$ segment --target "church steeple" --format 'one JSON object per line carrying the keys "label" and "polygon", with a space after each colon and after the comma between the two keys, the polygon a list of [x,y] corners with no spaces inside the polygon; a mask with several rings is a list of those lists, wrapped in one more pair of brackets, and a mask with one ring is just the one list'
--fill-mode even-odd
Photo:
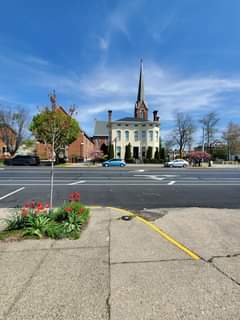
{"label": "church steeple", "polygon": [[140,63],[140,69],[139,84],[138,89],[137,100],[135,106],[135,118],[137,119],[144,120],[148,120],[148,108],[144,100],[144,87],[143,68],[143,62],[141,58]]}
{"label": "church steeple", "polygon": [[141,102],[144,101],[144,87],[143,70],[143,61],[141,58],[140,63],[140,71],[139,84],[138,89],[137,102]]}

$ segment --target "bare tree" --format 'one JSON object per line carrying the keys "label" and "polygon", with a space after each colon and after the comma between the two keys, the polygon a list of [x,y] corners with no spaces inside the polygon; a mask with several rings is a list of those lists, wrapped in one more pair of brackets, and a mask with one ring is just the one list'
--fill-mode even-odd
{"label": "bare tree", "polygon": [[19,107],[13,108],[6,106],[0,105],[0,137],[6,145],[6,151],[11,154],[11,156],[15,154],[19,147],[24,137],[27,124],[27,110],[23,107]]}
{"label": "bare tree", "polygon": [[218,116],[216,112],[209,112],[201,119],[200,120],[201,125],[202,123],[203,135],[203,143],[202,141],[203,146],[203,150],[204,152],[204,147],[205,143],[206,143],[208,151],[211,153],[212,153],[212,145],[215,140],[215,136],[217,132],[217,127],[216,127],[220,119],[219,120]]}
{"label": "bare tree", "polygon": [[240,153],[240,125],[232,122],[230,122],[226,130],[223,134],[223,137],[227,144],[228,150],[228,160],[230,160],[232,155],[236,155],[236,154]]}
{"label": "bare tree", "polygon": [[191,117],[187,114],[181,112],[177,112],[179,113],[176,113],[175,122],[175,127],[173,131],[173,141],[175,142],[179,149],[179,154],[180,158],[182,158],[186,147],[187,146],[191,145],[193,140],[193,135],[196,129],[193,121]]}

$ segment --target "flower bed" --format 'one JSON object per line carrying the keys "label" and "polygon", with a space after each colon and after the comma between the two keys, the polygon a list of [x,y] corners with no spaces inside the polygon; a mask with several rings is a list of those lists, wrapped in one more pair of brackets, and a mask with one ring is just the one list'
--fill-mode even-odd
{"label": "flower bed", "polygon": [[48,204],[44,205],[40,202],[31,201],[30,203],[26,203],[22,208],[18,209],[14,215],[7,219],[5,219],[6,227],[4,231],[0,232],[0,240],[6,239],[43,238],[47,238],[60,239],[64,238],[73,239],[79,239],[81,231],[88,221],[90,211],[80,201],[80,194],[77,192],[72,192],[69,197],[69,201],[64,203],[62,207],[57,208],[50,210]]}

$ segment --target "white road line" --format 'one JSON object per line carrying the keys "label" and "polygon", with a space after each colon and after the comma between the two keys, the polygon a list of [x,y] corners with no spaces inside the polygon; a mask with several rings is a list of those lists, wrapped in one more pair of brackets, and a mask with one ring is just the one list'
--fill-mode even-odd
{"label": "white road line", "polygon": [[10,193],[5,195],[6,196],[1,197],[0,200],[2,200],[14,194],[23,190],[24,189],[26,188],[24,187],[22,187]]}
{"label": "white road line", "polygon": [[71,183],[67,184],[69,185],[76,185],[81,184],[87,182],[83,180],[79,181],[78,181]]}
{"label": "white road line", "polygon": [[175,184],[176,181],[172,181],[168,183],[168,185],[172,185]]}

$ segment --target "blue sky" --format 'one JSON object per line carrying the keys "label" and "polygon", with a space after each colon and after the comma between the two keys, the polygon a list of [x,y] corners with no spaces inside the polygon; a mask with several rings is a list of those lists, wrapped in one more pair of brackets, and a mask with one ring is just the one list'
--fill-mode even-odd
{"label": "blue sky", "polygon": [[35,114],[37,106],[48,105],[48,94],[52,89],[56,90],[59,104],[66,107],[73,104],[78,106],[78,117],[81,127],[91,134],[95,119],[106,119],[106,110],[112,109],[114,118],[132,115],[137,93],[139,70],[139,61],[142,56],[144,61],[145,95],[151,113],[155,109],[159,110],[163,135],[167,136],[172,126],[174,109],[191,113],[196,120],[209,110],[218,112],[221,119],[219,126],[222,130],[230,120],[240,123],[240,0],[80,0],[43,0],[39,1],[25,0],[10,0],[1,2],[0,21],[0,100],[2,105],[25,105],[29,110],[29,114]]}

